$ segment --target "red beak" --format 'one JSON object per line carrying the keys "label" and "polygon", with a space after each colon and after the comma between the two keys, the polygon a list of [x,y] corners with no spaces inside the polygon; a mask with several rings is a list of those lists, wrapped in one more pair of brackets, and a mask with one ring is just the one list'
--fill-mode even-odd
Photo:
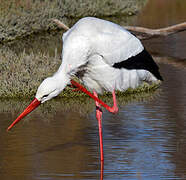
{"label": "red beak", "polygon": [[18,117],[7,129],[7,132],[9,130],[17,123],[24,117],[31,112],[41,104],[42,103],[35,98],[30,104]]}

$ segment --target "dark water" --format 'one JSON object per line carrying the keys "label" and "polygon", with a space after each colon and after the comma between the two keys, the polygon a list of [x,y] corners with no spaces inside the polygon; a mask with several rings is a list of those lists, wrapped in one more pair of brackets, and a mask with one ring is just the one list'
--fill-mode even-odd
{"label": "dark water", "polygon": [[[132,100],[125,105],[120,104],[119,114],[113,115],[104,111],[103,120],[104,158],[104,171],[101,171],[101,165],[99,159],[98,131],[97,122],[95,115],[95,109],[91,100],[90,110],[85,103],[82,110],[79,106],[80,112],[72,106],[68,108],[56,101],[52,102],[56,110],[44,105],[34,112],[24,121],[16,126],[11,132],[7,133],[6,129],[8,126],[24,108],[28,102],[23,102],[22,106],[20,102],[15,103],[11,102],[7,103],[3,101],[0,104],[1,108],[0,115],[0,179],[3,180],[33,180],[74,179],[100,179],[103,173],[104,179],[146,180],[171,179],[186,179],[186,83],[186,66],[183,60],[179,60],[175,58],[160,57],[160,70],[165,80],[159,90],[147,98],[139,100]],[[186,3],[182,0],[151,0],[144,9],[143,13],[136,19],[136,24],[145,24],[154,27],[164,26],[182,21],[186,14]],[[160,55],[176,57],[183,59],[186,57],[185,46],[186,48],[185,33],[179,33],[170,37],[162,39],[156,39],[146,42],[151,51]],[[40,110],[47,108],[49,113],[45,114],[45,112],[40,113]],[[157,7],[159,7],[159,11],[157,14]],[[86,110],[86,115],[82,112]],[[163,12],[162,8],[166,8]]]}

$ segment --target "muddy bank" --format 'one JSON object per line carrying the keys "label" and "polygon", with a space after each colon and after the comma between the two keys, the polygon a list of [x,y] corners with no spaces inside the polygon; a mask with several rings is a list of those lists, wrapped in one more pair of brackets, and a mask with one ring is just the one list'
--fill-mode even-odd
{"label": "muddy bank", "polygon": [[70,0],[61,0],[45,1],[41,0],[37,1],[33,0],[12,0],[14,1],[6,0],[1,0],[0,13],[0,43],[4,43],[10,41],[35,33],[45,31],[49,31],[57,29],[57,27],[51,20],[51,18],[56,18],[64,22],[71,27],[72,24],[78,19],[82,17],[89,16],[103,17],[116,16],[131,16],[137,13],[145,4],[148,0],[85,0],[76,0],[78,1]]}

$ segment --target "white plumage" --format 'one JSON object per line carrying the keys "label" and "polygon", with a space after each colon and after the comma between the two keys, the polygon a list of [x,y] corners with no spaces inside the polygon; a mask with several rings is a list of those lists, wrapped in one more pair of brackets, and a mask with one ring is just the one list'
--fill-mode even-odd
{"label": "white plumage", "polygon": [[85,73],[81,79],[85,85],[91,90],[95,89],[99,93],[101,93],[103,88],[107,91],[113,91],[113,89],[120,90],[120,91],[125,90],[130,87],[135,88],[144,80],[153,81],[157,80],[152,74],[147,71],[143,70],[137,70],[117,69],[112,67],[114,63],[120,62],[125,60],[142,52],[144,48],[140,41],[133,35],[122,27],[111,22],[91,17],[87,17],[80,20],[69,30],[63,35],[63,39],[62,66],[66,66],[69,71],[76,72],[83,65],[88,64],[84,67]]}
{"label": "white plumage", "polygon": [[98,93],[102,93],[104,90],[112,92],[116,90],[124,91],[130,87],[135,88],[140,85],[143,81],[154,82],[158,80],[152,73],[144,69],[137,69],[117,68],[113,67],[114,64],[122,62],[134,57],[144,51],[144,48],[139,39],[138,39],[133,35],[122,27],[111,22],[91,17],[87,17],[80,20],[71,28],[66,32],[63,35],[62,63],[57,72],[51,77],[46,79],[40,86],[35,97],[42,102],[50,99],[60,93],[70,81],[73,75],[79,76],[78,77],[88,89],[92,91],[94,90]]}
{"label": "white plumage", "polygon": [[[127,59],[132,56],[134,56],[142,51],[144,48],[140,41],[134,36],[129,32],[120,26],[111,22],[91,17],[87,17],[80,20],[70,29],[65,33],[63,35],[63,41],[64,45],[63,47],[63,51],[66,51],[66,48],[71,49],[72,44],[70,43],[75,43],[74,46],[78,45],[78,48],[82,48],[81,47],[81,43],[86,44],[85,48],[86,48],[88,52],[92,55],[97,54],[103,56],[106,63],[110,65]],[[85,41],[84,43],[81,41]]]}

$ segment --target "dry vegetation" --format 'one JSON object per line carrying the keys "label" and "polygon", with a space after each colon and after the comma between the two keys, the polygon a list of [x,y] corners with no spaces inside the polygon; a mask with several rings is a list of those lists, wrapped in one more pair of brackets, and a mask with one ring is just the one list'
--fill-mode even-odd
{"label": "dry vegetation", "polygon": [[[1,57],[0,66],[0,98],[23,98],[34,97],[36,92],[37,88],[43,79],[53,74],[58,68],[61,62],[60,57],[56,54],[53,58],[47,54],[42,54],[40,53],[36,54],[32,53],[27,55],[24,51],[18,55],[9,49],[1,48],[0,51],[0,59]],[[136,89],[130,89],[124,93],[118,93],[121,95],[132,94],[136,93],[147,92],[155,90],[159,85],[153,85],[149,86],[145,85]],[[72,92],[68,87],[60,96],[66,97],[85,96],[84,94],[77,92]]]}
{"label": "dry vegetation", "polygon": [[[20,37],[26,36],[34,32],[47,30],[56,28],[53,22],[52,24],[51,18],[55,18],[62,19],[65,23],[65,18],[78,18],[84,16],[110,16],[120,14],[127,14],[136,13],[141,6],[144,5],[145,0],[105,0],[101,1],[97,0],[79,0],[75,1],[71,0],[66,0],[58,1],[60,0],[48,1],[40,0],[36,1],[32,0],[0,0],[0,42],[10,41]],[[28,54],[24,51],[18,54],[3,45],[0,49],[0,98],[33,98],[39,85],[43,79],[53,74],[58,68],[61,61],[57,53],[53,58],[47,54],[39,53],[30,53]],[[153,91],[160,85],[145,85],[136,89],[130,89],[124,93],[119,93],[120,97],[125,96],[128,94],[131,95]],[[72,92],[71,89],[67,88],[60,94],[63,98],[87,96],[78,92]],[[67,24],[69,25],[69,19]],[[105,94],[106,96],[110,94]]]}
{"label": "dry vegetation", "polygon": [[111,16],[124,15],[129,16],[137,13],[141,7],[145,4],[146,0],[75,0],[36,0],[0,0],[0,43],[9,41],[38,32],[43,31],[49,31],[57,28],[51,20],[51,18],[56,18],[71,26],[70,22],[73,23],[75,18],[77,19],[82,17],[89,16],[106,17]]}
{"label": "dry vegetation", "polygon": [[16,54],[12,51],[7,49],[1,48],[0,51],[0,59],[1,57],[0,66],[0,97],[27,97],[34,94],[35,93],[38,86],[45,77],[53,73],[57,68],[60,62],[60,59],[56,57],[52,58],[49,56],[40,53],[36,55],[36,54],[32,53],[28,55],[24,51],[18,55]]}

